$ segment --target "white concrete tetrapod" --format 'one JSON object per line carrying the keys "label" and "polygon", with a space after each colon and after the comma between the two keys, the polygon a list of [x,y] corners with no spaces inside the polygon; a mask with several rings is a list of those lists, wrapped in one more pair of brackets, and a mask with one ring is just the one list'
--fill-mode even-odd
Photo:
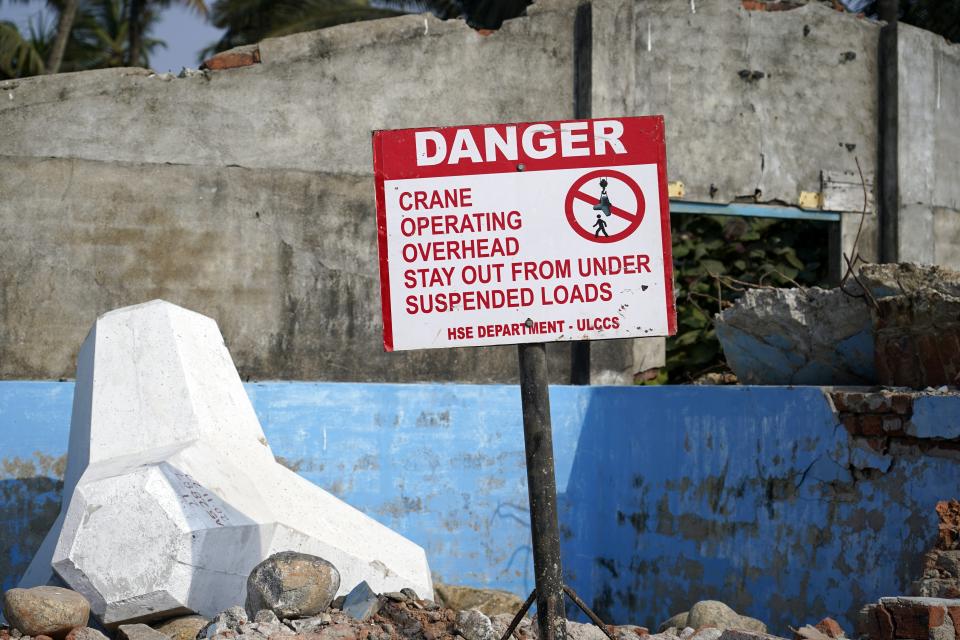
{"label": "white concrete tetrapod", "polygon": [[80,351],[61,513],[20,583],[25,587],[60,580],[89,599],[93,613],[108,625],[163,618],[189,610],[208,616],[245,601],[246,578],[253,567],[276,551],[293,550],[321,556],[336,566],[341,574],[341,595],[365,580],[380,593],[407,587],[432,598],[430,571],[423,549],[276,462],[214,320],[160,300],[109,312],[97,320]]}

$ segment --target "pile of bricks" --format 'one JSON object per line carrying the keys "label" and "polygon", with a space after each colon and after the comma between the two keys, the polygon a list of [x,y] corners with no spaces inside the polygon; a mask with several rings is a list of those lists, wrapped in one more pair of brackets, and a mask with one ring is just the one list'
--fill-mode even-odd
{"label": "pile of bricks", "polygon": [[851,436],[864,439],[869,446],[879,452],[885,452],[888,448],[890,438],[906,438],[905,426],[913,415],[913,402],[918,393],[886,390],[872,392],[832,391],[830,396],[839,419]]}
{"label": "pile of bricks", "polygon": [[873,640],[957,640],[960,636],[960,599],[945,599],[918,597],[891,597],[880,599],[879,603],[870,605],[861,610],[858,621],[858,633]]}

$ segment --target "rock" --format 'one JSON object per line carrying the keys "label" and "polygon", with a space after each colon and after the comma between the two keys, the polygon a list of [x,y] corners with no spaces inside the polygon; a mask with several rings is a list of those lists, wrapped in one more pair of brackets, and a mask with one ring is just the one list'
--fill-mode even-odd
{"label": "rock", "polygon": [[363,621],[376,614],[380,607],[381,603],[379,598],[376,594],[365,581],[358,584],[346,597],[342,609],[344,613],[358,620]]}
{"label": "rock", "polygon": [[681,629],[686,627],[687,625],[688,612],[683,612],[674,615],[662,623],[658,628],[658,633],[662,633],[668,629],[673,628]]}
{"label": "rock", "polygon": [[690,640],[718,640],[723,633],[723,630],[713,627],[705,627],[698,630],[691,636]]}
{"label": "rock", "polygon": [[686,622],[686,626],[696,629],[704,627],[714,627],[721,630],[732,629],[738,629],[766,633],[766,625],[758,620],[737,614],[732,608],[720,601],[706,600],[697,603],[690,609]]}
{"label": "rock", "polygon": [[[511,614],[503,613],[490,616],[491,623],[497,638],[502,638],[516,614]],[[524,616],[517,628],[517,632],[522,636],[537,636],[536,625],[530,616]]]}
{"label": "rock", "polygon": [[[106,636],[98,630],[87,626],[83,626],[79,627],[76,627],[68,633],[65,640],[109,640]],[[187,640],[178,638],[173,640]]]}
{"label": "rock", "polygon": [[457,612],[455,631],[468,640],[495,640],[495,634],[494,629],[490,619],[484,614],[476,609],[469,609]]}
{"label": "rock", "polygon": [[136,624],[120,625],[118,628],[117,638],[120,640],[169,640],[168,636],[157,631],[145,624],[138,623]]}
{"label": "rock", "polygon": [[448,585],[438,583],[433,586],[438,602],[443,606],[456,610],[477,609],[488,617],[506,613],[511,614],[516,614],[523,604],[523,599],[509,592],[495,589],[485,589],[472,587]]}
{"label": "rock", "polygon": [[314,637],[318,640],[352,640],[357,638],[357,632],[350,624],[335,624],[325,628]]}
{"label": "rock", "polygon": [[828,290],[812,288],[808,289],[749,289],[734,305],[716,317],[716,333],[728,363],[742,384],[780,384],[839,385],[872,384],[876,378],[873,326],[869,308],[864,299],[852,297],[839,289]]}
{"label": "rock", "polygon": [[171,640],[195,640],[199,633],[211,622],[207,618],[197,615],[192,615],[175,618],[153,626],[155,630],[171,638]]}
{"label": "rock", "polygon": [[566,624],[567,636],[570,640],[609,640],[606,634],[594,624],[586,624],[567,620]]}
{"label": "rock", "polygon": [[58,640],[62,640],[74,627],[86,627],[89,618],[90,606],[86,598],[74,591],[54,586],[41,586],[28,589],[16,588],[8,590],[3,597],[3,611],[8,623],[23,634],[31,636],[46,635]]}
{"label": "rock", "polygon": [[269,609],[262,609],[257,612],[254,617],[254,622],[258,623],[273,624],[277,625],[281,624],[281,621],[273,611]]}
{"label": "rock", "polygon": [[334,598],[331,603],[330,606],[331,609],[335,609],[342,610],[344,601],[345,601],[346,595],[342,595]]}
{"label": "rock", "polygon": [[331,624],[333,620],[330,614],[324,613],[312,617],[300,620],[290,620],[290,626],[296,633],[301,634],[317,633],[326,626]]}
{"label": "rock", "polygon": [[401,593],[411,600],[419,600],[418,594],[412,589],[407,587],[400,590],[400,594]]}
{"label": "rock", "polygon": [[723,631],[718,640],[783,640],[782,638],[762,632],[751,631],[740,629],[729,629]]}
{"label": "rock", "polygon": [[614,628],[614,636],[620,640],[637,640],[646,636],[649,636],[649,629],[645,627],[634,625],[619,625]]}
{"label": "rock", "polygon": [[271,610],[281,618],[308,617],[326,610],[335,596],[340,586],[340,574],[334,565],[322,558],[292,551],[285,551],[273,555],[254,567],[247,580],[246,611],[252,615],[263,609]]}
{"label": "rock", "polygon": [[846,637],[844,630],[840,627],[839,623],[832,618],[826,617],[814,626],[819,631],[831,638],[841,638]]}
{"label": "rock", "polygon": [[794,637],[794,640],[830,640],[830,636],[825,633],[816,627],[809,625],[805,625],[797,630]]}
{"label": "rock", "polygon": [[901,263],[899,264],[867,264],[860,267],[858,277],[860,281],[875,297],[880,298],[912,293],[919,291],[930,290],[960,298],[960,273],[951,269],[938,266]]}

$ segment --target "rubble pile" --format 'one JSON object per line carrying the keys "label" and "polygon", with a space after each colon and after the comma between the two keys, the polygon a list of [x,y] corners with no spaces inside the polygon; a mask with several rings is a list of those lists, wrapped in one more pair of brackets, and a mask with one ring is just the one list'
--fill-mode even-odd
{"label": "rubble pile", "polygon": [[[394,592],[377,593],[363,580],[345,595],[335,596],[341,585],[341,574],[333,564],[319,557],[291,551],[275,553],[252,569],[247,579],[245,606],[233,606],[210,618],[194,614],[182,615],[164,621],[136,622],[98,626],[103,620],[90,621],[91,604],[79,593],[59,587],[44,586],[27,589],[11,589],[3,596],[4,614],[11,627],[0,627],[0,640],[108,640],[108,635],[117,640],[402,640],[500,640],[507,631],[521,603],[517,597],[504,592],[440,585],[436,592],[447,602],[482,606],[486,610],[445,606],[421,597],[410,587]],[[701,601],[688,611],[669,618],[654,635],[645,627],[633,625],[607,625],[606,630],[617,640],[769,640],[764,622],[740,615],[720,601]],[[594,625],[567,621],[567,634],[570,640],[609,640],[608,634]],[[529,617],[523,617],[513,634],[513,640],[538,640],[537,624]]]}
{"label": "rubble pile", "polygon": [[735,305],[716,316],[716,330],[728,364],[742,384],[881,385],[920,388],[960,384],[960,273],[943,267],[905,264],[866,264],[842,288],[828,289],[815,288],[795,289],[761,288],[748,290]]}
{"label": "rubble pile", "polygon": [[[943,598],[960,598],[960,501],[951,500],[938,502],[936,509],[939,519],[938,538],[934,548],[924,556],[922,578],[913,584],[915,595],[926,597]],[[960,612],[956,619],[958,626],[957,638],[960,638]]]}

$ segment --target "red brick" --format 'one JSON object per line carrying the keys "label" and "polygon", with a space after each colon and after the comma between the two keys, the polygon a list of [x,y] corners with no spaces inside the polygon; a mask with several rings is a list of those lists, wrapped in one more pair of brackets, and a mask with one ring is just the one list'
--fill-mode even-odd
{"label": "red brick", "polygon": [[913,396],[905,393],[896,393],[891,395],[891,406],[894,412],[903,415],[912,415],[912,410]]}
{"label": "red brick", "polygon": [[883,606],[877,606],[874,611],[875,613],[880,633],[877,640],[893,640],[894,636],[894,628],[892,616],[890,614]]}
{"label": "red brick", "polygon": [[901,418],[897,416],[888,415],[882,417],[882,430],[889,435],[902,435],[903,431],[903,422]]}
{"label": "red brick", "polygon": [[859,416],[859,431],[860,435],[869,436],[883,436],[885,433],[883,427],[883,420],[882,416],[873,414],[869,414]]}
{"label": "red brick", "polygon": [[855,436],[860,435],[859,420],[858,416],[851,414],[841,415],[841,421],[844,426],[850,435]]}
{"label": "red brick", "polygon": [[837,412],[842,412],[849,411],[845,401],[847,394],[843,392],[834,392],[830,394],[834,407]]}
{"label": "red brick", "polygon": [[926,606],[913,606],[906,604],[895,604],[891,603],[884,606],[894,620],[895,638],[914,640],[922,639],[928,637],[930,611]]}
{"label": "red brick", "polygon": [[845,633],[838,623],[833,619],[827,616],[814,627],[819,631],[832,638],[840,638],[845,637]]}
{"label": "red brick", "polygon": [[242,51],[227,51],[216,55],[204,61],[200,67],[201,69],[220,70],[236,68],[254,65],[260,63],[260,54],[259,49]]}
{"label": "red brick", "polygon": [[888,442],[886,438],[869,437],[871,438],[865,438],[864,441],[871,449],[879,453],[884,453],[887,448]]}
{"label": "red brick", "polygon": [[928,629],[931,630],[936,628],[942,625],[946,618],[946,609],[943,607],[936,606],[938,607],[928,607]]}

